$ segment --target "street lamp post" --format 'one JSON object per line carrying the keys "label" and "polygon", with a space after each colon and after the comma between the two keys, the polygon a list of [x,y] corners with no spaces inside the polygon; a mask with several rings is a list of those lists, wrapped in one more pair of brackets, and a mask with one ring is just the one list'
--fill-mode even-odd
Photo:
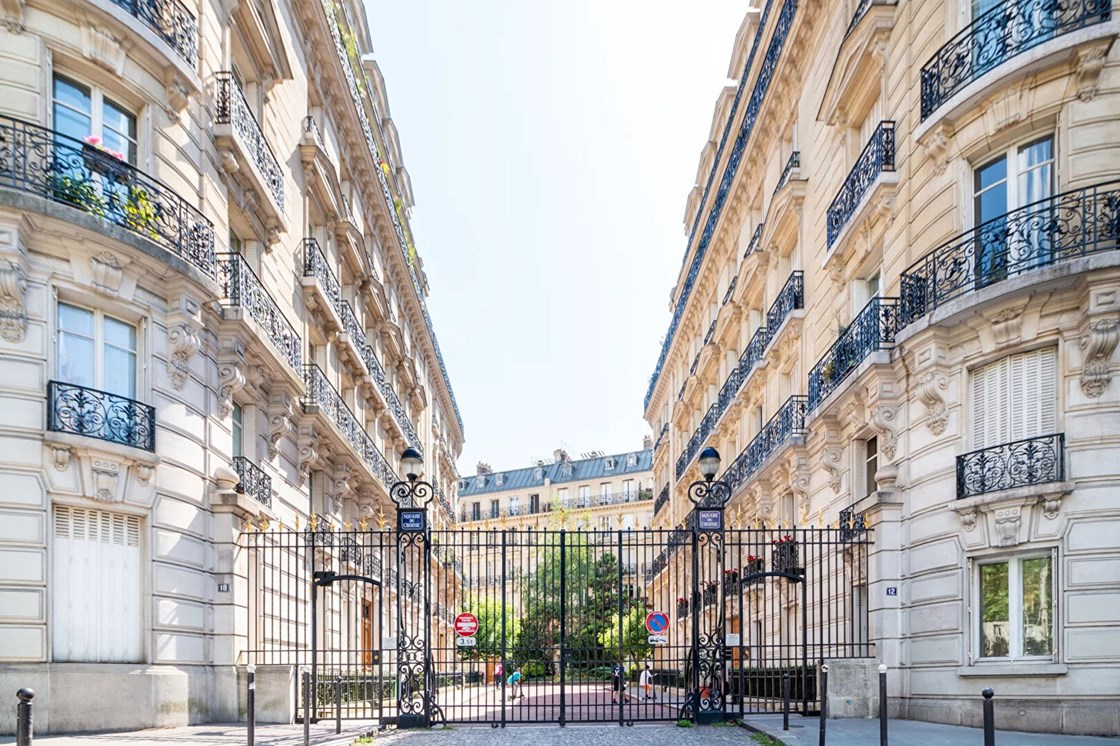
{"label": "street lamp post", "polygon": [[[720,468],[720,455],[714,447],[707,447],[701,451],[698,465],[703,480],[690,484],[687,494],[693,505],[692,518],[692,661],[692,691],[689,698],[689,706],[696,721],[702,723],[725,720],[726,700],[724,669],[726,655],[724,566],[725,558],[725,540],[724,509],[730,497],[730,487],[725,482],[714,479]],[[700,555],[703,548],[714,553],[715,566],[716,610],[714,624],[709,624],[707,630],[701,630],[700,613],[704,606],[700,587]]]}

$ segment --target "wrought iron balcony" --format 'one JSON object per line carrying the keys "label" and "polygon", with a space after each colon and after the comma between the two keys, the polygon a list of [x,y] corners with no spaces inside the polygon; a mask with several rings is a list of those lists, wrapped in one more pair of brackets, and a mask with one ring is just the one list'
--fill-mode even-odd
{"label": "wrought iron balcony", "polygon": [[848,543],[854,540],[866,533],[866,518],[864,514],[856,512],[853,506],[850,506],[841,510],[839,514],[839,523],[838,538],[840,542]]}
{"label": "wrought iron balcony", "polygon": [[844,36],[849,35],[867,14],[873,6],[893,6],[897,4],[897,0],[860,0]]}
{"label": "wrought iron balcony", "polygon": [[792,176],[793,170],[800,168],[800,151],[793,151],[790,156],[785,165],[775,188],[772,194],[777,194],[782,188],[788,184]]}
{"label": "wrought iron balcony", "polygon": [[[754,63],[764,39],[763,30],[769,28],[768,19],[773,3],[765,5],[746,63],[742,80],[736,92],[713,162],[726,165],[721,177],[717,179],[716,165],[710,172],[700,204],[711,204],[710,211],[698,210],[689,236],[685,259],[691,254],[692,258],[655,366],[643,402],[644,409],[648,407],[698,276],[728,197],[761,110],[799,4],[799,0],[784,0],[760,64],[756,67]],[[747,78],[753,75],[755,79],[737,134],[732,132],[733,122],[738,121],[737,112],[742,96],[747,89]],[[728,142],[732,145],[728,157],[724,160],[723,151]],[[714,198],[709,200],[712,184],[717,184]]]}
{"label": "wrought iron balcony", "polygon": [[262,330],[281,356],[297,374],[301,371],[302,361],[301,339],[263,286],[242,255],[236,254],[223,254],[218,257],[219,279],[224,297],[230,306],[244,309]]}
{"label": "wrought iron balcony", "polygon": [[713,319],[704,337],[704,345],[710,344],[714,336],[716,330],[717,320]]}
{"label": "wrought iron balcony", "polygon": [[901,325],[909,324],[950,300],[1031,270],[1088,255],[1120,248],[1120,179],[1072,191],[1033,203],[986,222],[942,244],[903,272],[900,279]]}
{"label": "wrought iron balcony", "polygon": [[111,0],[113,4],[121,8],[142,22],[161,39],[167,43],[193,69],[197,63],[199,37],[197,21],[192,13],[178,0]]}
{"label": "wrought iron balcony", "polygon": [[732,278],[732,279],[722,299],[722,305],[726,305],[730,300],[737,286],[738,274]]}
{"label": "wrought iron balcony", "polygon": [[133,399],[79,385],[52,380],[48,382],[47,402],[48,406],[47,427],[50,431],[84,436],[154,452],[155,426],[154,408]]}
{"label": "wrought iron balcony", "polygon": [[861,200],[882,173],[895,171],[895,123],[891,121],[882,121],[867,143],[827,211],[827,243],[830,250],[842,231],[854,214]]}
{"label": "wrought iron balcony", "polygon": [[235,487],[235,491],[242,494],[247,494],[258,502],[268,507],[272,505],[271,482],[271,477],[258,467],[243,456],[233,457],[232,464],[233,469],[241,479]]}
{"label": "wrought iron balcony", "polygon": [[669,425],[666,421],[663,425],[660,431],[657,439],[654,445],[654,452],[661,446],[665,439],[669,431]]}
{"label": "wrought iron balcony", "polygon": [[433,489],[438,503],[448,523],[454,523],[454,514],[449,501],[443,491],[438,485],[433,485]]}
{"label": "wrought iron balcony", "polygon": [[700,358],[700,354],[701,353],[697,352],[690,366],[690,375],[695,375],[697,370]]}
{"label": "wrought iron balcony", "polygon": [[303,275],[309,277],[314,277],[321,285],[331,307],[338,314],[342,301],[341,287],[316,238],[307,237],[302,240],[303,259]]}
{"label": "wrought iron balcony", "polygon": [[719,392],[717,402],[718,411],[720,416],[734,399],[737,393],[741,381],[738,368],[734,368],[730,372]]}
{"label": "wrought iron balcony", "polygon": [[993,492],[1054,482],[1064,481],[1064,433],[1056,433],[1012,442],[978,450],[958,456],[956,464],[957,498],[963,499]]}
{"label": "wrought iron balcony", "polygon": [[771,571],[797,574],[802,574],[804,569],[799,566],[799,557],[798,542],[790,536],[776,541],[772,544],[771,565]]}
{"label": "wrought iron balcony", "polygon": [[749,375],[754,365],[761,361],[769,338],[768,328],[764,326],[758,329],[746,346],[739,360],[738,369],[741,381],[745,381]]}
{"label": "wrought iron balcony", "polygon": [[362,350],[368,346],[367,338],[365,332],[354,311],[350,303],[346,301],[342,301],[338,308],[341,321],[343,333],[347,334],[349,338],[357,349]]}
{"label": "wrought iron balcony", "polygon": [[809,388],[808,401],[810,411],[830,394],[873,352],[893,343],[899,326],[899,299],[875,297],[869,302],[849,325],[840,332],[837,340],[810,372],[808,384]]}
{"label": "wrought iron balcony", "polygon": [[667,483],[654,502],[653,510],[655,516],[668,504],[669,500],[670,488]]}
{"label": "wrought iron balcony", "polygon": [[744,260],[760,248],[761,236],[764,229],[764,223],[759,223],[753,233],[747,248],[744,252],[743,256]]}
{"label": "wrought iron balcony", "polygon": [[957,92],[995,67],[1047,41],[1080,29],[1110,20],[1112,0],[1072,0],[1068,2],[1057,2],[1053,0],[1005,0],[977,18],[943,45],[923,67],[921,73],[921,119],[926,119]]}
{"label": "wrought iron balcony", "polygon": [[789,277],[768,311],[766,329],[768,330],[767,345],[776,337],[782,325],[794,310],[804,308],[804,292],[803,271],[794,271]]}
{"label": "wrought iron balcony", "polygon": [[388,490],[398,479],[388,462],[369,436],[364,427],[350,409],[319,367],[313,363],[304,367],[306,393],[304,399],[304,407],[317,406],[337,427],[348,444],[357,454],[372,474],[376,476]]}
{"label": "wrought iron balcony", "polygon": [[283,174],[278,160],[269,146],[261,128],[250,108],[242,91],[234,79],[231,72],[223,71],[216,73],[216,102],[215,123],[232,125],[234,131],[244,147],[249,158],[263,178],[271,197],[282,213],[285,204],[284,183]]}
{"label": "wrought iron balcony", "polygon": [[805,416],[808,410],[806,396],[791,396],[744,449],[724,473],[721,478],[734,492],[762,467],[766,460],[779,450],[791,437],[805,434]]}
{"label": "wrought iron balcony", "polygon": [[208,219],[162,182],[103,150],[61,133],[10,117],[0,116],[0,185],[74,207],[153,242],[197,268],[213,279],[216,275],[213,226]]}

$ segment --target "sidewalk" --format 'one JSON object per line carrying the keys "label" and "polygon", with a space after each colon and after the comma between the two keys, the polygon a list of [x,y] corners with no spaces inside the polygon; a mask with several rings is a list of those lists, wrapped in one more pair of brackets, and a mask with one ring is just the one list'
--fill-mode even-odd
{"label": "sidewalk", "polygon": [[[982,729],[907,720],[890,720],[888,730],[890,744],[901,746],[980,746],[984,743]],[[790,717],[790,731],[782,732],[782,717],[778,715],[755,715],[744,718],[743,723],[750,729],[768,734],[790,746],[816,746],[819,742],[819,718]],[[1028,733],[996,730],[996,746],[1120,746],[1120,739],[1099,737]],[[879,721],[875,719],[830,719],[826,726],[828,746],[868,746],[879,743]]]}
{"label": "sidewalk", "polygon": [[[162,729],[149,729],[140,731],[49,736],[35,735],[33,744],[51,746],[112,746],[118,744],[129,746],[223,746],[246,743],[246,725],[241,724],[214,724]],[[343,721],[341,734],[336,734],[334,721],[311,725],[311,744],[318,746],[349,746],[357,736],[362,735],[377,727],[375,722]],[[302,746],[303,725],[257,725],[255,739],[257,746]],[[5,746],[15,743],[15,736],[0,736],[0,745]]]}

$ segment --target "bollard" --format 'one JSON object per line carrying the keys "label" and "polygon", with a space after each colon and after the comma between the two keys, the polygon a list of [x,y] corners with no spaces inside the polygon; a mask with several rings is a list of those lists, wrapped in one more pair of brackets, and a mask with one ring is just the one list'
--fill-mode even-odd
{"label": "bollard", "polygon": [[782,684],[783,690],[783,731],[789,731],[789,719],[791,692],[791,682],[789,672],[783,673],[783,680]]}
{"label": "bollard", "polygon": [[879,676],[879,709],[880,731],[880,746],[888,746],[888,722],[887,699],[887,666],[881,663],[878,668]]}
{"label": "bollard", "polygon": [[336,686],[336,734],[341,733],[342,713],[342,676],[336,676],[335,684]]}
{"label": "bollard", "polygon": [[17,706],[17,719],[16,746],[32,746],[33,733],[32,700],[36,694],[29,688],[22,688],[17,691],[19,702]]}
{"label": "bollard", "polygon": [[248,684],[247,699],[247,740],[248,746],[255,746],[255,664],[249,664],[247,667],[247,680]]}
{"label": "bollard", "polygon": [[303,746],[310,746],[310,737],[311,705],[312,700],[311,693],[311,675],[309,670],[303,670]]}
{"label": "bollard", "polygon": [[820,717],[819,740],[819,746],[825,746],[826,742],[826,726],[828,715],[828,668],[827,664],[822,664],[821,669],[821,702]]}
{"label": "bollard", "polygon": [[995,693],[991,688],[987,688],[982,691],[983,701],[983,718],[984,746],[995,746],[994,705],[993,698]]}

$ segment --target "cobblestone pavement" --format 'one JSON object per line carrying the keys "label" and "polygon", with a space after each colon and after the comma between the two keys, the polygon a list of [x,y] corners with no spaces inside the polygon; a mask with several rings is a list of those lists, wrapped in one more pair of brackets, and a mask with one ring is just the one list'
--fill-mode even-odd
{"label": "cobblestone pavement", "polygon": [[[243,724],[219,724],[161,729],[151,729],[120,733],[106,733],[53,736],[34,736],[34,746],[230,746],[246,744],[246,728]],[[336,735],[334,725],[321,723],[313,726],[311,743],[315,746],[349,746],[356,737],[370,731],[376,723],[343,722],[342,735]],[[302,746],[302,725],[261,725],[256,728],[256,746]],[[0,736],[0,746],[15,744],[15,736]]]}

